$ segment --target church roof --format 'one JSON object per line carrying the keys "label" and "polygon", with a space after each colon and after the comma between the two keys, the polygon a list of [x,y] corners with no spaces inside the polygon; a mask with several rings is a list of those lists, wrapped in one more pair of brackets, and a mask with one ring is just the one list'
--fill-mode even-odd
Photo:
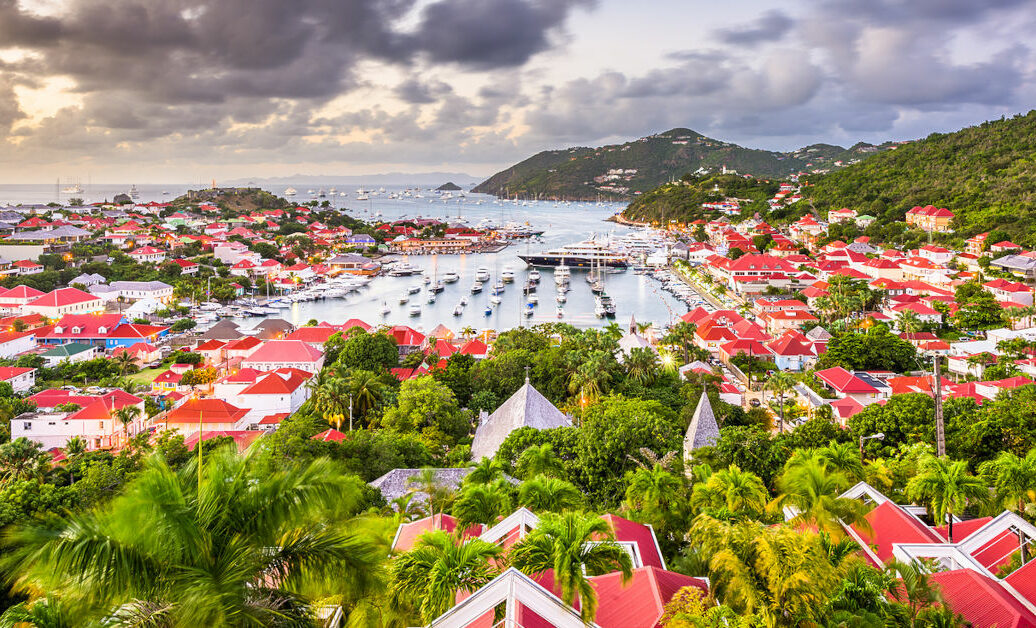
{"label": "church roof", "polygon": [[702,447],[715,445],[719,438],[719,428],[709,400],[704,390],[695,410],[684,440],[684,452],[685,458],[693,451]]}
{"label": "church roof", "polygon": [[531,427],[537,429],[545,429],[571,426],[571,421],[526,380],[525,384],[477,427],[472,445],[472,459],[477,461],[484,457],[493,457],[499,447],[511,432],[522,427]]}

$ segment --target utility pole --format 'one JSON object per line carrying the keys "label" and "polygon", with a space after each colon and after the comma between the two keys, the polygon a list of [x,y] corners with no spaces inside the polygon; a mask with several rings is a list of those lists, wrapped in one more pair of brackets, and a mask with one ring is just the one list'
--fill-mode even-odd
{"label": "utility pole", "polygon": [[353,397],[350,393],[349,402],[349,427],[350,433],[353,429]]}
{"label": "utility pole", "polygon": [[936,354],[933,358],[934,366],[934,405],[936,428],[937,454],[940,458],[946,456],[945,443],[945,436],[943,415],[942,408],[941,385],[940,364],[940,356]]}

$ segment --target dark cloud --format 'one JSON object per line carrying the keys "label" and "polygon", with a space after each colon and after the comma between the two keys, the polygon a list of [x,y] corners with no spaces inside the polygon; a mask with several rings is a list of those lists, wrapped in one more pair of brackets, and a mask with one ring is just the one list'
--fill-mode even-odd
{"label": "dark cloud", "polygon": [[761,43],[779,41],[792,29],[795,24],[794,20],[779,10],[771,10],[747,25],[721,30],[719,34],[721,41],[738,45],[751,46]]}
{"label": "dark cloud", "polygon": [[424,82],[414,76],[397,85],[394,91],[396,96],[406,103],[411,104],[430,104],[451,93],[453,89],[447,84],[440,81]]}

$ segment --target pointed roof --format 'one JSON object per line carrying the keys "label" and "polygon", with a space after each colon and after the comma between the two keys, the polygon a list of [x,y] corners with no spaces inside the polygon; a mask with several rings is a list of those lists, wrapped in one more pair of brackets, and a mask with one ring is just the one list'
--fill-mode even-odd
{"label": "pointed roof", "polygon": [[559,410],[538,391],[534,388],[526,377],[524,385],[477,427],[472,445],[472,459],[477,461],[484,457],[493,457],[499,447],[511,432],[522,427],[531,427],[535,429],[546,429],[571,426],[571,420]]}
{"label": "pointed roof", "polygon": [[684,453],[686,458],[690,452],[702,447],[715,445],[719,438],[719,428],[708,398],[704,390],[695,410],[684,440]]}

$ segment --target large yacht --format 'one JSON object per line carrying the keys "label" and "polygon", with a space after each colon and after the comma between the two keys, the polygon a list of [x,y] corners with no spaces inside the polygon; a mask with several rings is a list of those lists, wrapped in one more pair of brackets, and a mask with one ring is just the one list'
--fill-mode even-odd
{"label": "large yacht", "polygon": [[625,255],[603,240],[592,239],[536,254],[522,254],[518,256],[530,266],[553,267],[563,265],[574,268],[608,267],[626,269],[629,264]]}

